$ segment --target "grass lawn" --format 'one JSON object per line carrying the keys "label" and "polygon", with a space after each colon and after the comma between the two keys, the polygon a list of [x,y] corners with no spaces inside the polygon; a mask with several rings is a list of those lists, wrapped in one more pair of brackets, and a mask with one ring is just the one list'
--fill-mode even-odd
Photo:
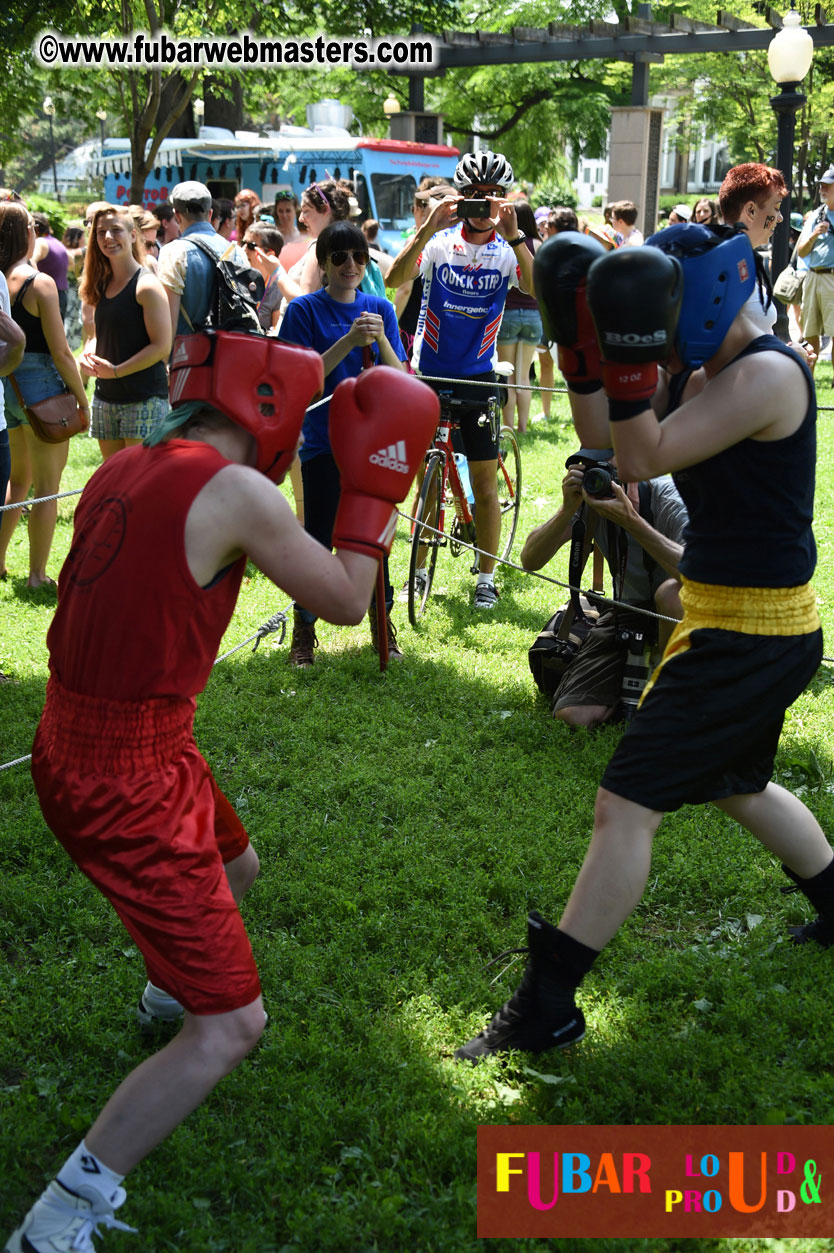
{"label": "grass lawn", "polygon": [[[588,1038],[564,1054],[494,1060],[473,1070],[452,1064],[452,1050],[480,1027],[518,980],[519,965],[490,987],[489,957],[524,943],[528,907],[557,918],[588,843],[595,788],[620,732],[574,733],[552,721],[527,672],[527,647],[564,592],[512,569],[500,575],[501,601],[492,616],[473,619],[467,559],[439,558],[434,599],[420,632],[410,630],[403,605],[395,613],[405,660],[381,676],[366,626],[339,629],[320,622],[318,661],[309,672],[292,671],[276,636],[217,665],[198,707],[197,740],[252,835],[263,871],[243,905],[271,1018],[261,1046],[131,1178],[123,1218],[142,1234],[107,1233],[102,1247],[115,1250],[256,1253],[302,1250],[461,1252],[475,1248],[475,1137],[478,1123],[831,1124],[834,1097],[832,953],[788,945],[786,926],[807,916],[804,899],[779,893],[785,880],[774,860],[717,810],[685,808],[662,823],[646,896],[582,987]],[[0,1178],[0,1235],[5,1235],[77,1141],[112,1088],[149,1050],[132,1017],[144,976],[141,959],[107,905],[70,863],[43,823],[25,764],[0,772],[0,1038]],[[0,686],[0,763],[28,753],[43,700],[47,659],[45,637],[55,603],[48,593],[26,593],[25,529],[21,525],[9,557],[10,581],[0,584],[0,669],[12,678]],[[777,778],[801,793],[827,830],[834,831],[832,666],[825,664],[786,719]],[[524,494],[519,539],[556,507],[565,456],[575,448],[561,397],[550,422],[537,422],[523,441]],[[834,413],[820,414],[816,586],[830,656],[834,649]],[[251,567],[224,648],[245,639],[288,598]],[[603,1250],[788,1248],[778,1241],[595,1241]],[[95,443],[73,439],[64,487],[81,486],[99,462]],[[61,502],[52,572],[68,550],[74,499]],[[409,556],[404,523],[391,558],[395,586],[403,582]],[[831,363],[819,366],[820,403],[832,405]],[[834,1240],[792,1242],[795,1253],[834,1248]],[[484,1247],[523,1250],[549,1246],[542,1242],[506,1241]],[[547,572],[565,578],[566,550]],[[590,1242],[562,1240],[551,1247],[580,1249]]]}

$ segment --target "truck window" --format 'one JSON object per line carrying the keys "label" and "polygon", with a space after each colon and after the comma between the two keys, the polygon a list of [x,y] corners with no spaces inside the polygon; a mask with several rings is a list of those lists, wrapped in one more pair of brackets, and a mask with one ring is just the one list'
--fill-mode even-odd
{"label": "truck window", "polygon": [[355,189],[355,195],[361,211],[361,221],[375,216],[370,200],[366,179],[363,173],[357,170],[354,174],[353,180]]}
{"label": "truck window", "polygon": [[417,183],[412,175],[396,175],[385,173],[371,173],[371,180],[376,206],[376,216],[384,230],[395,230],[400,231],[413,224],[412,207]]}

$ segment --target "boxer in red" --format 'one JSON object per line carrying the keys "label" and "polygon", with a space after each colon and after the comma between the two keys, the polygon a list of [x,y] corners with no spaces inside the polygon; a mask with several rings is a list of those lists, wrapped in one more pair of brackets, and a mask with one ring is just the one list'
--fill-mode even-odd
{"label": "boxer in red", "polygon": [[[257,855],[192,739],[193,712],[235,605],[247,557],[287,593],[334,623],[358,623],[367,611],[379,560],[393,539],[396,503],[404,500],[437,423],[438,401],[425,383],[382,366],[339,385],[331,403],[330,439],[343,484],[332,554],[303,531],[275,484],[283,478],[295,453],[305,409],[323,389],[319,355],[265,338],[223,332],[185,337],[175,344],[171,375],[172,410],[155,446],[127,448],[93,474],[77,507],[72,548],[60,576],[58,609],[49,632],[50,673],[46,704],[33,747],[32,772],[45,819],[74,861],[111,902],[145,958],[149,979],[184,1007],[183,1025],[176,1037],[127,1076],[5,1247],[6,1253],[60,1253],[91,1249],[100,1226],[131,1230],[113,1216],[125,1199],[123,1177],[175,1128],[252,1049],[265,1026],[258,974],[236,901],[257,876]],[[372,464],[376,450],[402,440],[407,452],[400,471]]]}

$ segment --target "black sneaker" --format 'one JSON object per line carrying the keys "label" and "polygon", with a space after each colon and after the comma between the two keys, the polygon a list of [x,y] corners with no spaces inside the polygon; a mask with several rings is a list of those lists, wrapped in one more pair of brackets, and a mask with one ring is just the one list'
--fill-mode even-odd
{"label": "black sneaker", "polygon": [[793,943],[802,944],[810,941],[814,941],[825,947],[834,946],[834,927],[820,915],[813,922],[799,926],[792,926],[788,928]]}
{"label": "black sneaker", "polygon": [[477,1064],[482,1057],[515,1049],[536,1054],[553,1048],[562,1049],[582,1039],[585,1033],[585,1021],[582,1012],[575,1004],[574,989],[565,987],[564,980],[557,977],[558,966],[554,959],[550,937],[557,930],[534,912],[528,917],[528,948],[514,951],[528,953],[527,965],[520,985],[511,998],[499,1009],[485,1029],[454,1052],[455,1060]]}

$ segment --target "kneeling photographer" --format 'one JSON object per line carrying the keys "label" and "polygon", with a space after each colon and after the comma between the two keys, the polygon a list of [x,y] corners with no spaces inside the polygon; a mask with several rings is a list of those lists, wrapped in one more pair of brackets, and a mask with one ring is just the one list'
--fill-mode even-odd
{"label": "kneeling photographer", "polygon": [[[678,565],[683,554],[682,536],[687,520],[686,509],[669,474],[625,487],[618,482],[611,452],[584,449],[567,460],[562,487],[563,503],[554,515],[528,535],[521,554],[522,565],[529,570],[540,570],[566,543],[576,539],[575,527],[591,511],[606,524],[594,526],[594,541],[608,561],[617,600],[680,620],[683,615],[679,594]],[[552,702],[553,716],[571,726],[592,727],[628,712],[622,704],[626,666],[641,666],[648,643],[654,656],[660,656],[673,625],[615,607],[603,607],[596,625],[590,630],[560,681]]]}

